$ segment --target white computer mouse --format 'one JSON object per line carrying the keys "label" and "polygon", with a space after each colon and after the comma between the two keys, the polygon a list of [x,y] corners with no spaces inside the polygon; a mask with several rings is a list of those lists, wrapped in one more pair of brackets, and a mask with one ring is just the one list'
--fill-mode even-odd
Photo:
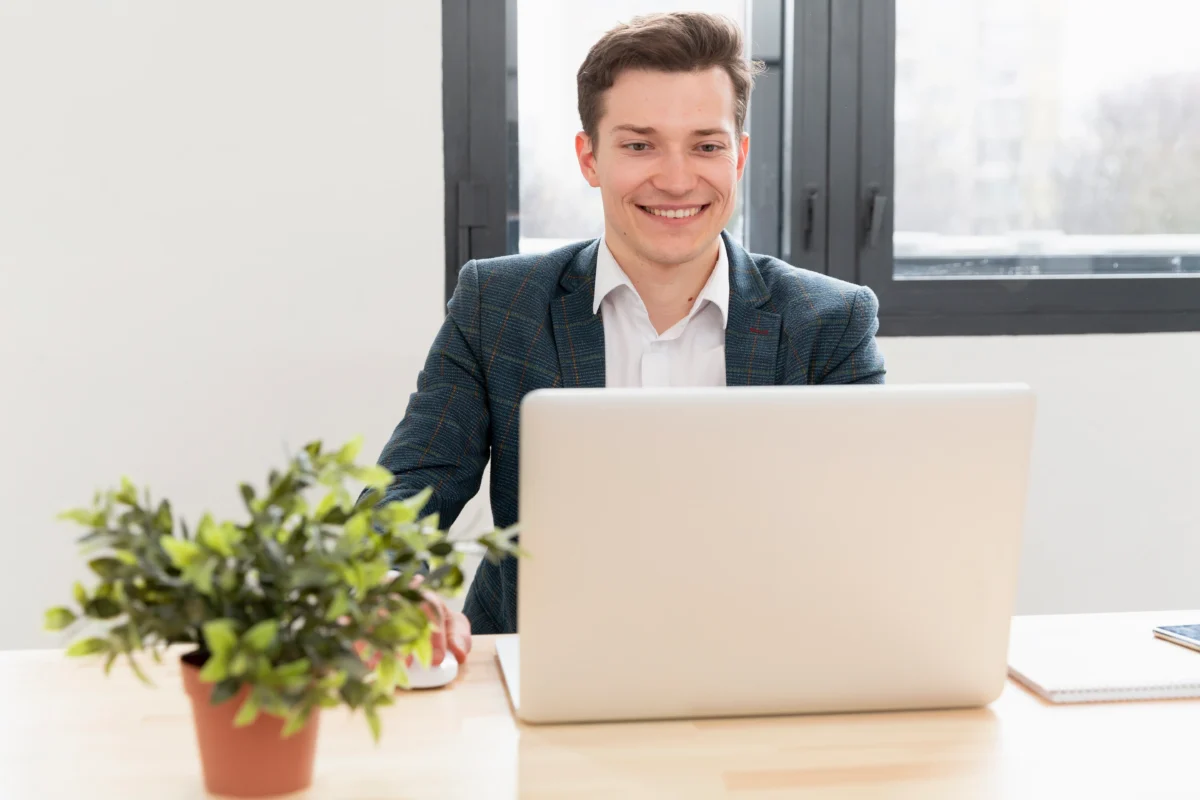
{"label": "white computer mouse", "polygon": [[441,664],[425,667],[418,661],[414,659],[413,664],[406,668],[408,679],[409,689],[426,689],[443,687],[449,684],[458,676],[458,662],[454,655],[447,652]]}

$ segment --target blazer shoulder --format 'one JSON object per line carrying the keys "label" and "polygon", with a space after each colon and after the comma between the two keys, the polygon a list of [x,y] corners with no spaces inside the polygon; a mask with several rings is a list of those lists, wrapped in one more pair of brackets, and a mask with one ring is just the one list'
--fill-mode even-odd
{"label": "blazer shoulder", "polygon": [[509,307],[515,304],[548,303],[565,270],[570,266],[578,253],[589,245],[590,241],[581,241],[546,252],[517,254],[475,260],[466,265],[474,269],[476,286],[481,304],[494,307]]}
{"label": "blazer shoulder", "polygon": [[874,293],[867,287],[797,267],[771,256],[755,255],[753,259],[762,277],[773,306],[787,318],[795,319],[797,315],[807,318],[815,315],[821,322],[844,321],[854,312],[876,315],[878,307]]}

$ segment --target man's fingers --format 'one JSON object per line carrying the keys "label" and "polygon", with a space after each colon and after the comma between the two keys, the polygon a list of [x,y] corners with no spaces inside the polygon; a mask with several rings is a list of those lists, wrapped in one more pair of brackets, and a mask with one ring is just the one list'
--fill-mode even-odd
{"label": "man's fingers", "polygon": [[447,646],[449,650],[460,664],[465,662],[471,648],[470,622],[462,613],[445,613]]}

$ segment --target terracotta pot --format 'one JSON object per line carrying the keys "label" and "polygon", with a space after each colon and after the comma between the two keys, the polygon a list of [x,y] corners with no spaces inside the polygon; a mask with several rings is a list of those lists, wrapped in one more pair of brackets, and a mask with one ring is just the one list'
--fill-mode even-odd
{"label": "terracotta pot", "polygon": [[285,739],[281,737],[283,719],[263,713],[251,725],[240,728],[234,726],[233,721],[250,688],[245,687],[231,699],[214,706],[210,701],[213,685],[200,680],[198,659],[190,653],[181,659],[183,682],[192,703],[193,717],[206,789],[212,794],[230,797],[259,798],[298,792],[309,788],[312,782],[319,723],[319,709],[314,710],[305,728]]}

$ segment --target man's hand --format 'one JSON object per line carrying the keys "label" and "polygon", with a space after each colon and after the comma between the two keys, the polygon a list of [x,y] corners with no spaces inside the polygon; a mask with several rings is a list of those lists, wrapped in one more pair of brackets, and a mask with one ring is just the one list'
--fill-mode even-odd
{"label": "man's hand", "polygon": [[[441,597],[431,592],[422,591],[425,601],[423,609],[435,627],[431,634],[432,654],[432,664],[436,666],[442,662],[448,651],[460,665],[465,662],[471,649],[471,633],[470,622],[463,613],[451,611]],[[423,581],[423,576],[417,575],[410,586],[415,589],[419,589]]]}
{"label": "man's hand", "polygon": [[[442,598],[432,592],[422,591],[422,596],[426,599],[421,608],[432,622],[431,641],[431,663],[435,666],[441,663],[449,651],[460,665],[465,662],[471,649],[471,629],[469,620],[464,614],[450,611]],[[367,660],[368,669],[373,669],[379,662],[379,654],[374,653]],[[354,646],[360,657],[364,657],[367,649],[365,642],[360,642]],[[410,584],[411,588],[418,589],[423,581],[423,577],[418,574]],[[384,580],[392,580],[398,574],[393,571],[388,573]],[[410,655],[407,659],[407,666],[411,667],[415,661],[414,656]]]}

